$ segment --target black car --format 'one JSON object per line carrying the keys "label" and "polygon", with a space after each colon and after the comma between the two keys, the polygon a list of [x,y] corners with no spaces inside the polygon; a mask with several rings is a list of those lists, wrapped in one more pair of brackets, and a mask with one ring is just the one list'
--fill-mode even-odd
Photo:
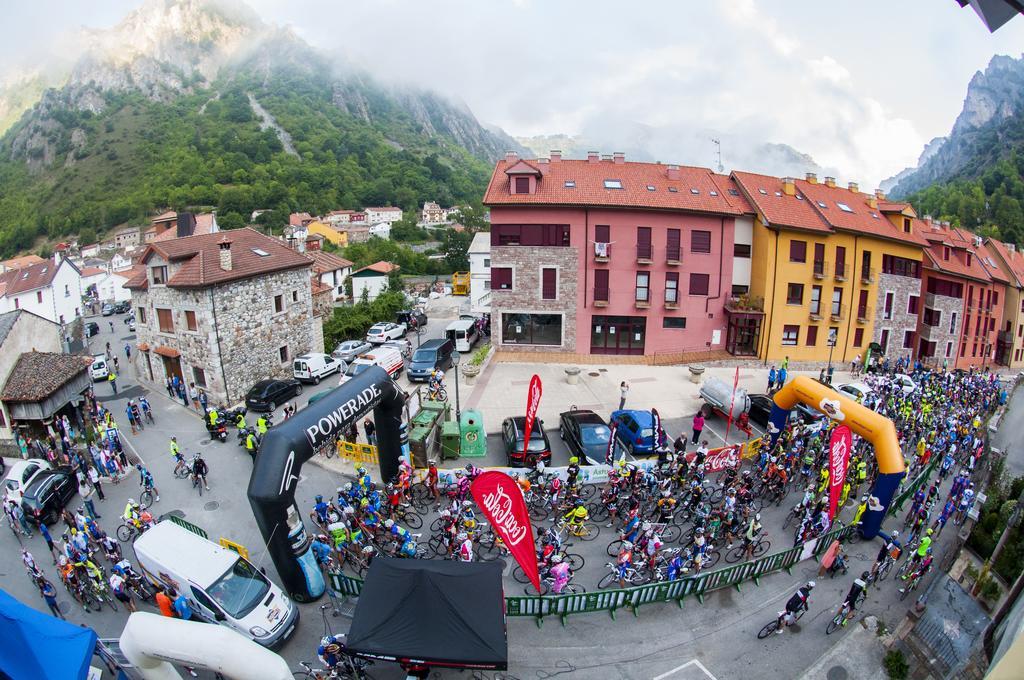
{"label": "black car", "polygon": [[599,464],[604,462],[607,452],[610,435],[610,428],[603,418],[592,411],[574,409],[560,414],[559,435],[566,443],[571,455],[579,458],[582,465],[588,462]]}
{"label": "black car", "polygon": [[114,304],[113,310],[115,314],[119,314],[128,312],[131,308],[131,301],[122,301]]}
{"label": "black car", "polygon": [[401,324],[405,324],[407,329],[411,330],[417,328],[421,328],[425,327],[428,321],[428,317],[423,311],[417,310],[402,310],[396,313],[396,323]]}
{"label": "black car", "polygon": [[283,380],[268,379],[257,382],[247,393],[245,403],[248,408],[254,411],[271,412],[275,410],[277,406],[302,393],[303,389],[301,384],[297,379]]}
{"label": "black car", "polygon": [[100,330],[98,323],[94,322],[87,322],[84,326],[85,337],[88,338],[92,337],[98,334]]}
{"label": "black car", "polygon": [[77,493],[77,479],[68,467],[59,469],[42,471],[34,479],[22,495],[21,504],[27,519],[37,525],[43,520],[48,526],[56,523],[60,518],[62,509]]}
{"label": "black car", "polygon": [[[507,417],[502,424],[502,441],[508,467],[524,465],[524,451],[525,417]],[[540,460],[547,464],[551,462],[551,448],[549,439],[543,429],[543,421],[535,419],[533,429],[531,430],[528,455],[532,464],[532,459]]]}

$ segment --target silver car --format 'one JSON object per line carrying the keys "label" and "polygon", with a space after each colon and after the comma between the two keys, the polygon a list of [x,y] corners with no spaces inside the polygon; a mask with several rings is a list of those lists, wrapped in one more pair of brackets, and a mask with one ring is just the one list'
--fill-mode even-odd
{"label": "silver car", "polygon": [[336,349],[332,352],[332,356],[341,360],[347,363],[351,363],[356,357],[372,349],[373,345],[363,340],[349,340],[341,342]]}

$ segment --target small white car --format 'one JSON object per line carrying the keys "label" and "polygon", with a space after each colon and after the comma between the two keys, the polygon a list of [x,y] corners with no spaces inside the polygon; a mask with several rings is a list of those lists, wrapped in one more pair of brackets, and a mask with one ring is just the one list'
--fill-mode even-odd
{"label": "small white car", "polygon": [[367,333],[366,340],[373,344],[379,344],[404,337],[406,331],[405,326],[393,323],[382,322],[372,325]]}
{"label": "small white car", "polygon": [[45,460],[36,458],[21,460],[13,464],[3,482],[3,493],[12,501],[20,504],[23,493],[40,472],[52,470],[51,464]]}
{"label": "small white car", "polygon": [[97,381],[107,379],[109,375],[109,367],[107,363],[105,354],[95,354],[93,357],[93,362],[90,369],[90,374],[93,381]]}
{"label": "small white car", "polygon": [[915,381],[909,376],[905,374],[896,374],[891,380],[892,383],[899,385],[904,395],[909,395],[915,392],[917,388]]}
{"label": "small white car", "polygon": [[837,387],[838,391],[860,403],[863,404],[867,398],[873,394],[871,388],[861,382],[850,383],[842,384]]}

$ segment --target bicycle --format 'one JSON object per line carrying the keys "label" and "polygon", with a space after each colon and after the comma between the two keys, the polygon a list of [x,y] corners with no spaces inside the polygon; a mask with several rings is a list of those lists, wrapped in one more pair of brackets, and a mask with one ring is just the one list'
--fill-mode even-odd
{"label": "bicycle", "polygon": [[[555,581],[554,577],[549,575],[541,578],[540,583],[541,587],[539,591],[531,584],[524,588],[524,592],[528,595],[536,596],[541,594],[541,596],[548,595],[552,591]],[[570,581],[564,585],[562,591],[557,595],[582,594],[587,590],[582,586]]]}
{"label": "bicycle", "polygon": [[[857,610],[855,608],[851,608],[849,604],[844,602],[836,616],[830,621],[826,628],[826,634],[829,635],[840,627],[844,627],[852,618],[851,614]],[[860,607],[866,599],[866,590],[862,590],[855,603],[855,607]]]}
{"label": "bicycle", "polygon": [[188,466],[182,458],[177,463],[174,469],[173,474],[176,479],[184,479],[190,476],[191,473]]}
{"label": "bicycle", "polygon": [[586,542],[596,539],[600,532],[600,527],[596,525],[592,526],[582,522],[576,523],[563,521],[559,521],[558,528],[566,530],[569,535]]}
{"label": "bicycle", "polygon": [[909,594],[911,591],[916,589],[923,577],[923,575],[919,570],[915,570],[909,581],[904,587],[900,589],[900,601],[904,600]]}
{"label": "bicycle", "polygon": [[122,520],[122,524],[118,526],[116,533],[118,540],[126,543],[134,540],[143,533],[143,530],[140,523],[136,524],[137,521],[130,522],[126,520]]}
{"label": "bicycle", "polygon": [[146,509],[152,505],[154,499],[154,495],[152,491],[152,487],[148,487],[142,491],[139,498],[139,504],[142,509]]}
{"label": "bicycle", "polygon": [[394,507],[393,511],[394,519],[404,523],[412,529],[420,529],[423,525],[422,517],[417,512],[409,510],[407,505],[401,504]]}
{"label": "bicycle", "polygon": [[448,397],[448,394],[444,386],[429,390],[428,399],[434,401],[447,401]]}
{"label": "bicycle", "polygon": [[[735,547],[726,553],[725,557],[726,563],[735,563],[745,559],[747,551],[747,543],[745,540],[742,544]],[[753,541],[752,557],[758,557],[767,552],[770,547],[770,542],[764,534]]]}
{"label": "bicycle", "polygon": [[794,614],[787,611],[779,612],[778,618],[765,625],[757,634],[757,639],[765,639],[777,631],[779,627],[779,619],[785,619],[785,626],[791,626],[802,617],[807,608],[801,608],[798,612]]}
{"label": "bicycle", "polygon": [[597,586],[600,590],[607,588],[611,585],[623,581],[635,586],[643,585],[647,580],[647,576],[643,571],[644,564],[642,562],[637,565],[627,567],[624,578],[620,578],[618,565],[612,561],[605,564],[611,570],[598,582]]}

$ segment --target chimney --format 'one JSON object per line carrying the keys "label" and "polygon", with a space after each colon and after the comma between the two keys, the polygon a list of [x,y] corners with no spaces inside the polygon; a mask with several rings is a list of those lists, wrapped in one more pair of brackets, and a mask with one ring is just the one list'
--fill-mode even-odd
{"label": "chimney", "polygon": [[219,242],[219,259],[221,269],[225,271],[232,271],[232,266],[231,241],[226,234]]}
{"label": "chimney", "polygon": [[176,233],[178,238],[194,235],[196,222],[195,217],[192,213],[186,212],[177,214],[177,229]]}
{"label": "chimney", "polygon": [[783,193],[790,196],[794,196],[796,193],[795,179],[791,177],[782,178]]}
{"label": "chimney", "polygon": [[558,162],[562,160],[562,152],[559,150],[551,150],[549,155],[551,162]]}
{"label": "chimney", "polygon": [[836,180],[835,177],[825,176],[824,181],[825,185],[831,188],[835,188],[836,184]]}
{"label": "chimney", "polygon": [[873,209],[878,209],[878,202],[876,197],[872,195],[868,197],[868,205]]}
{"label": "chimney", "polygon": [[507,151],[505,157],[506,162],[511,165],[515,163],[519,160],[517,152],[513,151]]}
{"label": "chimney", "polygon": [[1016,247],[1014,243],[1009,243],[1009,242],[1004,244],[1008,251],[1008,252],[1013,253],[1016,251]]}
{"label": "chimney", "polygon": [[600,156],[599,152],[595,151],[588,151],[587,156],[587,161],[590,163],[598,163],[600,160]]}
{"label": "chimney", "polygon": [[882,200],[886,200],[886,194],[883,190],[879,188],[880,189],[875,189],[875,195],[877,199]]}
{"label": "chimney", "polygon": [[930,226],[932,222],[933,218],[931,214],[925,214],[923,217],[924,222]]}
{"label": "chimney", "polygon": [[859,186],[857,182],[851,181],[849,182],[848,183],[848,190],[852,192],[857,193],[859,192]]}
{"label": "chimney", "polygon": [[817,184],[817,177],[816,173],[812,172],[806,172],[805,177],[806,181],[811,184]]}
{"label": "chimney", "polygon": [[613,152],[613,162],[616,164],[623,164],[625,161],[625,154],[622,152]]}
{"label": "chimney", "polygon": [[667,175],[668,179],[673,180],[677,180],[680,178],[679,173],[679,166],[674,164],[668,164],[667,167]]}

